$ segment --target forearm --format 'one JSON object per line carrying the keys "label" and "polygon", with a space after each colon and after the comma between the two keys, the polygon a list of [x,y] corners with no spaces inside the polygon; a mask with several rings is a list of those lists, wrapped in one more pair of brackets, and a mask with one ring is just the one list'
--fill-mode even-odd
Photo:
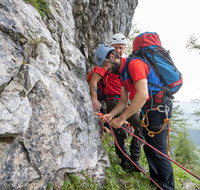
{"label": "forearm", "polygon": [[95,111],[99,111],[100,107],[101,106],[99,100],[98,102],[97,89],[97,84],[101,78],[102,76],[100,74],[94,73],[90,82],[90,91],[92,103],[93,109]]}
{"label": "forearm", "polygon": [[127,104],[127,102],[124,102],[120,99],[116,106],[115,107],[110,113],[110,114],[112,117],[112,118],[118,114],[119,113],[123,111]]}
{"label": "forearm", "polygon": [[136,93],[131,103],[124,111],[121,115],[120,118],[121,116],[121,120],[126,120],[140,109],[142,108],[146,101],[146,97],[145,96],[141,96],[141,94]]}
{"label": "forearm", "polygon": [[97,100],[98,99],[97,94],[97,83],[90,83],[90,88],[91,100]]}
{"label": "forearm", "polygon": [[146,79],[142,79],[138,81],[135,84],[136,90],[136,94],[135,94],[133,99],[131,103],[128,108],[126,108],[124,112],[120,115],[121,120],[127,120],[129,117],[135,113],[140,109],[141,109],[147,100],[148,98],[148,94],[147,81]]}
{"label": "forearm", "polygon": [[123,111],[126,106],[128,102],[128,93],[125,88],[125,87],[122,86],[121,89],[121,97],[118,103],[115,107],[110,113],[112,116],[113,117],[119,113]]}

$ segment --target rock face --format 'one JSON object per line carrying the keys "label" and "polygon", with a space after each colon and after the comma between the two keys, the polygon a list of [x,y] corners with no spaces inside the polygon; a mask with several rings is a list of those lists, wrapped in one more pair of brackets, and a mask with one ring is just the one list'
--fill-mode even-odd
{"label": "rock face", "polygon": [[104,168],[111,166],[108,157],[100,142],[101,132],[97,118],[93,114],[88,85],[86,79],[86,75],[94,63],[93,58],[95,50],[101,42],[109,43],[110,36],[117,32],[121,32],[128,36],[132,25],[132,19],[138,0],[111,0],[107,1],[99,0],[47,0],[47,15],[42,19],[38,11],[30,4],[22,0],[1,0],[0,5],[0,172],[0,190],[24,189],[31,190],[45,189],[49,183],[63,183],[66,173],[79,172],[84,171],[89,175],[93,174],[97,179],[99,184],[103,183],[105,177]]}

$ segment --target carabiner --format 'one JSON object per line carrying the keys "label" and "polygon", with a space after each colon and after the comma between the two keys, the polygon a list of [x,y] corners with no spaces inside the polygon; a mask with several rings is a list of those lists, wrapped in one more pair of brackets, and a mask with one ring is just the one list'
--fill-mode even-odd
{"label": "carabiner", "polygon": [[166,106],[160,105],[157,106],[158,112],[165,113],[167,111],[163,110],[160,110],[161,106],[163,108]]}

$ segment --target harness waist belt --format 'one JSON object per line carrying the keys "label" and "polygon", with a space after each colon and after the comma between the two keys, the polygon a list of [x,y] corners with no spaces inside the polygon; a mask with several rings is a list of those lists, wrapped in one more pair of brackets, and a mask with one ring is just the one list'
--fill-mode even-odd
{"label": "harness waist belt", "polygon": [[120,98],[122,96],[117,95],[113,96],[109,95],[106,95],[106,100],[110,98]]}

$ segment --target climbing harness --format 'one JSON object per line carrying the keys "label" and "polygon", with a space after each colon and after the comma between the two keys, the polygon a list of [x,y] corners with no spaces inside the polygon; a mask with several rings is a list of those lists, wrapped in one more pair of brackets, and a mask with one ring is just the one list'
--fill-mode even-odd
{"label": "climbing harness", "polygon": [[[144,112],[143,108],[142,110],[141,108],[143,119],[142,117],[141,124],[148,132],[148,134],[150,137],[154,137],[155,134],[159,134],[164,128],[166,125],[167,122],[168,126],[168,147],[167,152],[169,157],[170,155],[170,147],[169,149],[170,144],[170,140],[169,136],[170,126],[171,121],[168,117],[168,112],[169,114],[170,108],[166,105],[160,105],[155,108],[148,109],[145,111],[146,113],[145,115]],[[152,131],[151,131],[147,128],[149,125],[148,112],[150,111],[156,111],[160,112],[165,113],[166,117],[164,120],[164,123],[162,127],[158,132]],[[164,108],[164,110],[160,109],[163,108]],[[146,120],[146,125],[145,123]]]}

